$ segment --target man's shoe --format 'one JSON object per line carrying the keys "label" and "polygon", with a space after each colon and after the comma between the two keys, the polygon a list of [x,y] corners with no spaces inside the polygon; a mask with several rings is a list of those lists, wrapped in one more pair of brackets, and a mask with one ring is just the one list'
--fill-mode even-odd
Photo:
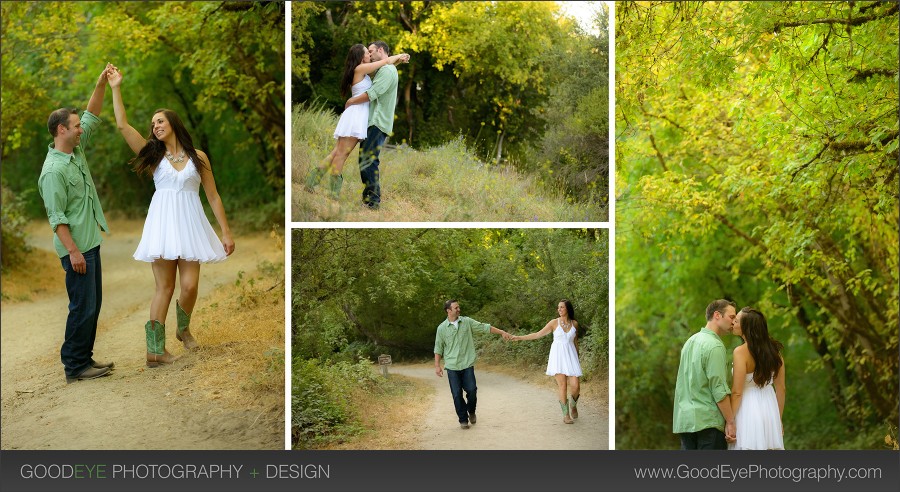
{"label": "man's shoe", "polygon": [[466,423],[460,423],[460,428],[463,429],[469,429],[470,426],[468,422],[464,422]]}
{"label": "man's shoe", "polygon": [[103,363],[95,361],[96,360],[91,359],[91,366],[96,369],[100,369],[105,368],[113,369],[114,367],[114,362]]}
{"label": "man's shoe", "polygon": [[476,424],[476,415],[472,413],[470,413],[469,416],[469,420],[472,425]]}
{"label": "man's shoe", "polygon": [[110,372],[110,368],[100,368],[88,367],[77,376],[71,377],[66,377],[67,385],[77,381],[82,380],[87,380],[97,378],[108,375]]}

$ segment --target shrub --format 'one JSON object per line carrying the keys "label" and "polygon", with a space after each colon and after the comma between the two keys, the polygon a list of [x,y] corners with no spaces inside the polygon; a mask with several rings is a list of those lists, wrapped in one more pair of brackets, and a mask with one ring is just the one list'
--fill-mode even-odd
{"label": "shrub", "polygon": [[305,449],[315,447],[328,442],[339,441],[350,435],[358,433],[360,428],[353,410],[352,395],[361,390],[367,392],[379,391],[384,382],[371,368],[372,363],[367,358],[354,363],[343,361],[334,363],[329,360],[312,359],[306,360],[295,358],[293,363],[291,404],[292,408],[292,444],[294,448]]}
{"label": "shrub", "polygon": [[16,194],[4,184],[2,188],[2,207],[0,207],[2,235],[0,242],[0,268],[5,271],[11,266],[23,261],[26,255],[31,251],[31,247],[27,244],[27,236],[24,229],[28,219],[25,213],[25,206],[29,192]]}

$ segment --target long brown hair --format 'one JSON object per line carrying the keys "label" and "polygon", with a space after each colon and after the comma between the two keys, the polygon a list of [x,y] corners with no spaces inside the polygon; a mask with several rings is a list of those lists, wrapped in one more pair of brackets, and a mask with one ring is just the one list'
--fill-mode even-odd
{"label": "long brown hair", "polygon": [[746,307],[741,310],[740,327],[747,344],[748,349],[755,362],[753,381],[761,388],[781,370],[782,362],[780,354],[783,349],[783,344],[770,337],[765,316],[759,311],[750,307]]}
{"label": "long brown hair", "polygon": [[343,98],[351,94],[351,88],[353,84],[353,79],[356,67],[361,64],[367,50],[365,46],[361,44],[354,44],[350,49],[345,63],[345,67],[340,84],[340,92]]}
{"label": "long brown hair", "polygon": [[568,317],[570,321],[576,320],[575,319],[575,315],[574,308],[572,304],[569,300],[565,299],[561,299],[559,302],[565,303],[564,304],[566,308]]}
{"label": "long brown hair", "polygon": [[[575,318],[575,311],[572,303],[567,299],[560,299],[559,303],[560,302],[564,303],[570,323],[577,321]],[[582,327],[579,325],[576,329],[576,337],[583,338],[586,332],[586,328]]]}
{"label": "long brown hair", "polygon": [[[153,123],[151,123],[146,145],[139,151],[138,155],[129,161],[133,166],[134,171],[139,174],[144,173],[151,175],[166,153],[165,143],[159,140],[153,131]],[[157,109],[153,114],[163,113],[168,121],[177,140],[182,146],[184,151],[191,159],[199,172],[205,168],[205,164],[199,157],[193,145],[192,139],[181,119],[174,111],[167,109]]]}

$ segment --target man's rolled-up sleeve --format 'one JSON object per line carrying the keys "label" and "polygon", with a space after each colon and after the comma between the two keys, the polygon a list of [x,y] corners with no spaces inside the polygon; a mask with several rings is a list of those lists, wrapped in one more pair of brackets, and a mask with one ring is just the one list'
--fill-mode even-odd
{"label": "man's rolled-up sleeve", "polygon": [[80,145],[83,149],[87,147],[92,143],[96,128],[100,125],[101,121],[97,116],[88,111],[84,111],[81,117],[82,129],[84,132],[80,140],[81,140]]}
{"label": "man's rolled-up sleeve", "polygon": [[65,213],[65,206],[67,202],[67,195],[64,177],[57,173],[47,173],[41,177],[39,181],[40,191],[52,230],[56,232],[58,225],[71,223]]}
{"label": "man's rolled-up sleeve", "polygon": [[730,388],[727,383],[726,368],[727,361],[724,347],[718,346],[711,350],[707,363],[706,371],[712,395],[716,402],[720,402],[731,393]]}
{"label": "man's rolled-up sleeve", "polygon": [[[396,90],[396,82],[398,78],[396,69],[392,70],[388,69],[388,72],[381,76],[376,76],[372,86],[366,90],[370,101],[374,101],[386,93],[393,88]],[[393,65],[385,65],[382,69],[389,67],[393,68]]]}
{"label": "man's rolled-up sleeve", "polygon": [[491,323],[483,323],[478,321],[472,320],[472,330],[485,334],[490,333],[491,327]]}
{"label": "man's rolled-up sleeve", "polygon": [[436,354],[443,356],[444,346],[440,328],[437,331],[435,339],[434,352]]}

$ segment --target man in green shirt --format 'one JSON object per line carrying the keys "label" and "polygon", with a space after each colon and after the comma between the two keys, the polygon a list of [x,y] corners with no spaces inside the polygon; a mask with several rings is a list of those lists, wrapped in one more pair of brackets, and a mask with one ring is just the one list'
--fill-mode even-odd
{"label": "man in green shirt", "polygon": [[[369,101],[369,125],[366,139],[360,142],[359,162],[360,174],[364,187],[362,194],[363,204],[374,210],[380,208],[380,177],[379,172],[380,152],[387,138],[392,132],[396,104],[397,100],[398,78],[397,68],[392,64],[387,64],[378,69],[374,76],[372,86],[363,93],[348,99],[344,107]],[[389,46],[383,41],[374,41],[368,48],[372,63],[391,56]]]}
{"label": "man in green shirt", "polygon": [[690,337],[682,348],[675,389],[673,419],[673,432],[680,435],[682,449],[727,449],[727,442],[735,439],[735,425],[726,373],[726,351],[720,336],[731,333],[736,314],[735,302],[721,299],[709,304],[706,310],[707,325]]}
{"label": "man in green shirt", "polygon": [[114,363],[97,363],[92,357],[102,297],[101,263],[100,256],[101,230],[109,231],[83,149],[93,141],[94,130],[98,125],[107,82],[105,67],[97,82],[85,112],[79,117],[75,109],[62,108],[52,112],[48,120],[48,130],[53,137],[38,180],[39,189],[54,235],[54,246],[66,273],[65,280],[69,301],[69,313],[66,324],[65,337],[60,353],[67,383],[95,378],[108,375]]}
{"label": "man in green shirt", "polygon": [[[474,364],[476,357],[472,332],[501,334],[506,341],[511,338],[511,334],[485,323],[479,322],[467,317],[461,317],[458,300],[447,300],[444,306],[448,318],[438,326],[435,341],[435,373],[440,378],[443,373],[440,362],[443,357],[456,412],[462,429],[468,429],[470,422],[474,425],[476,421],[477,390],[474,369]],[[467,394],[463,399],[463,389]]]}

